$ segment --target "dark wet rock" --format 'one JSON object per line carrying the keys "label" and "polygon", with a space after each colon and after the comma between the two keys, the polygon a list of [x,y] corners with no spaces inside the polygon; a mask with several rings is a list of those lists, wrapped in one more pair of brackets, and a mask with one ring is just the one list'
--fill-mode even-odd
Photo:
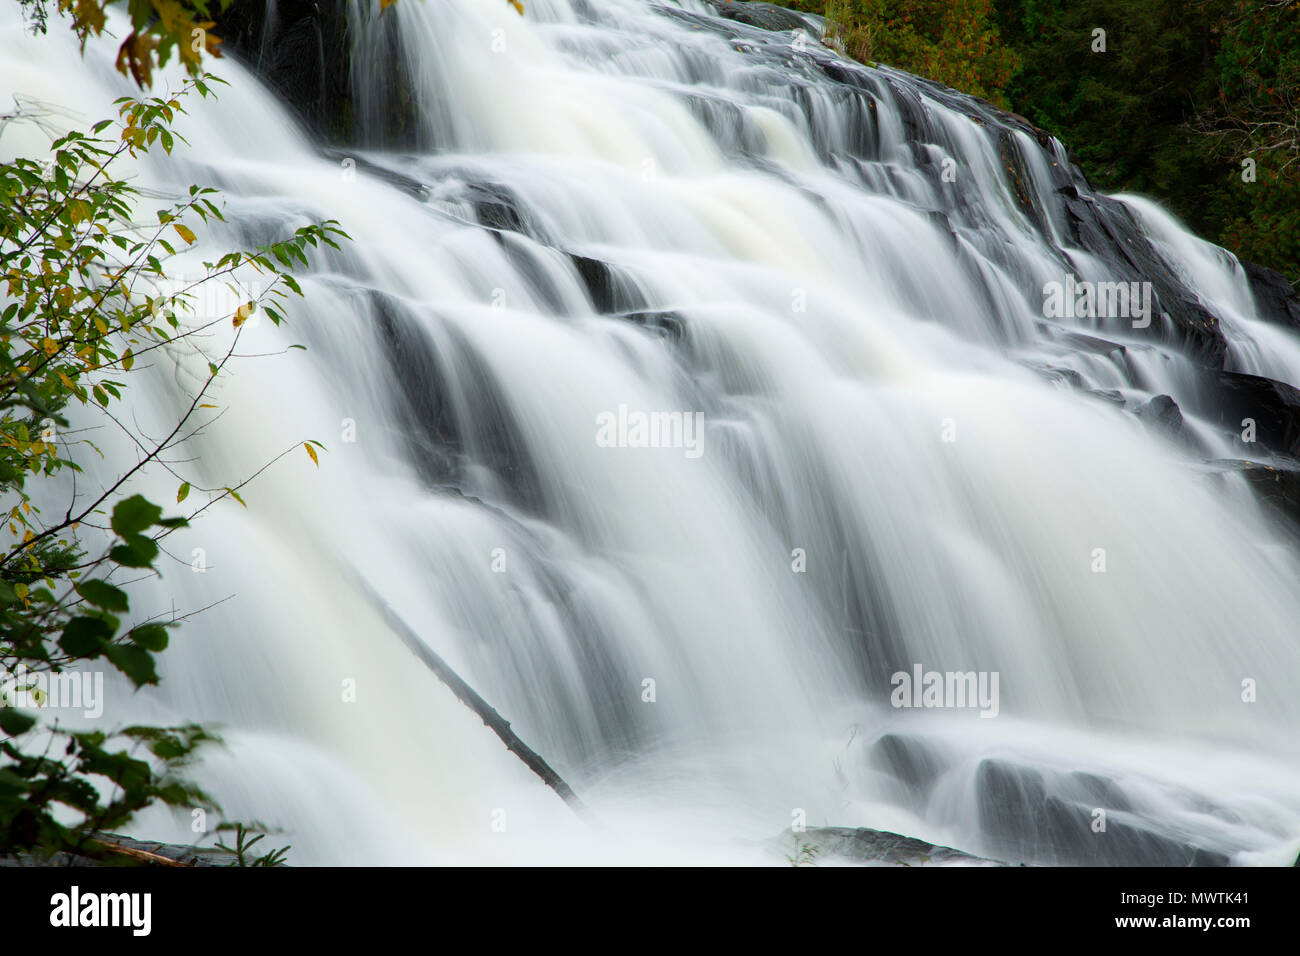
{"label": "dark wet rock", "polygon": [[214,13],[215,31],[223,40],[223,50],[243,62],[266,82],[318,138],[326,142],[369,148],[395,147],[424,148],[438,145],[428,141],[428,127],[420,121],[420,107],[400,51],[396,17],[383,18],[375,27],[390,55],[376,59],[371,65],[384,71],[384,84],[353,83],[355,64],[351,56],[351,35],[363,18],[376,15],[377,9],[345,0],[278,0],[273,4],[254,0],[235,0],[228,9]]}
{"label": "dark wet rock", "polygon": [[1142,230],[1131,209],[1123,203],[1108,197],[1089,196],[1079,199],[1063,198],[1065,217],[1072,241],[1106,264],[1107,281],[1129,283],[1149,282],[1152,290],[1150,325],[1145,328],[1134,327],[1128,319],[1110,320],[1125,322],[1125,331],[1160,345],[1171,346],[1209,369],[1222,369],[1227,355],[1227,343],[1217,318],[1202,305],[1193,292],[1174,277]]}
{"label": "dark wet rock", "polygon": [[[997,758],[987,758],[980,763],[974,777],[985,844],[997,855],[1010,859],[1045,864],[1130,866],[1226,866],[1229,857],[1217,849],[1200,846],[1181,834],[1132,813],[1130,803],[1117,788],[1094,775],[1033,768]],[[1104,811],[1105,830],[1094,830],[1099,811]]]}
{"label": "dark wet rock", "polygon": [[1083,387],[1083,378],[1079,372],[1071,368],[1042,364],[1034,364],[1029,366],[1049,382],[1064,384],[1072,388],[1078,389]]}
{"label": "dark wet rock", "polygon": [[[465,219],[489,231],[500,241],[503,233],[516,233],[534,240],[541,245],[554,245],[538,217],[524,200],[506,183],[485,179],[481,170],[455,165],[444,165],[440,163],[422,186],[421,196],[434,193],[439,201],[467,208],[469,215]],[[399,177],[398,185],[411,178],[401,173],[389,173]],[[338,151],[326,150],[330,155]]]}
{"label": "dark wet rock", "polygon": [[1265,505],[1300,525],[1300,470],[1292,469],[1284,469],[1262,464],[1251,463],[1240,471]]}
{"label": "dark wet rock", "polygon": [[912,798],[921,798],[926,795],[949,763],[937,747],[922,738],[894,733],[886,733],[876,740],[868,753],[867,759],[870,766],[888,773],[903,784]]}
{"label": "dark wet rock", "polygon": [[817,65],[821,72],[829,78],[839,83],[857,88],[866,91],[870,91],[871,87],[867,80],[865,74],[854,64],[847,60],[826,58],[818,61]]}
{"label": "dark wet rock", "polygon": [[894,76],[887,76],[887,83],[893,95],[899,118],[909,139],[916,143],[930,143],[938,138],[930,127],[930,120],[923,100],[917,91],[899,81]]}
{"label": "dark wet rock", "polygon": [[400,427],[399,433],[422,478],[430,485],[458,484],[462,479],[464,443],[456,410],[454,371],[443,368],[450,356],[437,347],[428,333],[409,312],[405,303],[391,296],[373,292],[371,299],[375,317],[374,328],[391,366],[394,381],[420,384],[394,392],[394,418]]}
{"label": "dark wet rock", "polygon": [[429,187],[417,179],[361,156],[342,149],[328,147],[321,150],[322,154],[342,164],[350,161],[354,168],[390,184],[416,198],[423,199],[429,195]]}
{"label": "dark wet rock", "polygon": [[[1289,385],[1259,376],[1229,372],[1214,372],[1205,374],[1201,386],[1191,398],[1195,404],[1188,410],[1206,420],[1221,427],[1239,441],[1243,450],[1255,454],[1264,452],[1300,461],[1300,391]],[[1247,442],[1241,437],[1248,420],[1254,423],[1254,442]]]}
{"label": "dark wet rock", "polygon": [[466,185],[465,197],[473,206],[478,224],[495,231],[515,232],[545,241],[545,237],[533,226],[531,220],[535,218],[525,215],[523,203],[511,189],[503,184],[492,182],[471,182]]}
{"label": "dark wet rock", "polygon": [[571,253],[570,258],[589,295],[595,310],[600,313],[634,312],[645,309],[646,302],[635,282],[616,267],[603,261]]}
{"label": "dark wet rock", "polygon": [[[1003,757],[987,757],[973,768],[973,785],[981,834],[977,850],[985,856],[1002,860],[1047,865],[1103,865],[1204,866],[1227,865],[1228,855],[1218,847],[1200,845],[1195,839],[1141,813],[1125,789],[1103,773],[1032,766]],[[924,812],[941,779],[952,772],[965,776],[971,768],[955,754],[949,756],[937,743],[919,735],[890,732],[875,740],[867,754],[868,766],[897,780],[896,802],[916,812]],[[1227,816],[1192,792],[1169,795],[1189,813],[1209,813],[1226,820]],[[1098,811],[1104,811],[1105,830],[1095,831]]]}
{"label": "dark wet rock", "polygon": [[[407,385],[394,394],[394,421],[422,480],[431,487],[457,486],[468,494],[505,499],[536,515],[543,510],[541,482],[502,387],[466,338],[453,325],[432,321],[412,313],[409,306],[397,298],[376,293],[371,294],[378,337],[393,370],[394,380]],[[462,396],[473,393],[476,400],[466,405]]]}
{"label": "dark wet rock", "polygon": [[747,155],[763,153],[765,139],[748,112],[735,103],[715,94],[693,91],[677,91],[677,97],[690,111],[694,117],[711,130],[715,139],[732,153]]}
{"label": "dark wet rock", "polygon": [[[1223,369],[1228,347],[1218,320],[1170,270],[1143,231],[1131,208],[1118,200],[1094,194],[1082,173],[1068,160],[1060,143],[1022,118],[1000,110],[980,100],[917,77],[904,77],[891,70],[873,71],[862,65],[822,60],[817,64],[830,79],[870,90],[870,76],[884,79],[892,92],[900,120],[915,153],[926,145],[943,142],[945,133],[934,126],[919,95],[920,90],[968,116],[986,131],[998,156],[1007,187],[1019,211],[1032,223],[1044,242],[1057,247],[1062,263],[1062,277],[1074,268],[1069,260],[1069,248],[1079,247],[1104,264],[1106,282],[1151,282],[1153,312],[1148,328],[1134,328],[1124,318],[1125,332],[1151,340],[1152,344],[1175,348],[1209,369]],[[1049,179],[1043,200],[1034,188],[1030,160],[1025,150],[1042,149],[1041,161]],[[949,197],[961,210],[969,200],[959,189]],[[1067,240],[1059,246],[1050,220]]]}
{"label": "dark wet rock", "polygon": [[743,0],[705,0],[719,16],[765,30],[780,32],[803,30],[815,38],[821,36],[821,31],[814,18],[768,3]]}
{"label": "dark wet rock", "polygon": [[238,0],[226,10],[216,14],[216,32],[223,39],[222,50],[252,68],[299,116],[304,123],[336,142],[343,142],[350,131],[343,119],[350,107],[346,9],[326,0],[280,0],[275,4]]}
{"label": "dark wet rock", "polygon": [[681,313],[669,310],[649,310],[623,313],[617,316],[678,343],[686,336],[686,319]]}
{"label": "dark wet rock", "polygon": [[1123,395],[1120,391],[1113,389],[1086,389],[1087,394],[1122,408],[1126,405],[1126,401]]}
{"label": "dark wet rock", "polygon": [[1103,355],[1110,355],[1118,352],[1121,356],[1127,354],[1127,349],[1124,345],[1094,336],[1072,331],[1066,331],[1059,334],[1060,340],[1070,345],[1077,350]]}
{"label": "dark wet rock", "polygon": [[1241,262],[1257,306],[1262,317],[1294,329],[1300,329],[1300,295],[1285,276],[1271,269],[1249,262]]}
{"label": "dark wet rock", "polygon": [[[1157,291],[1154,299],[1151,329],[1157,330],[1152,337],[1163,343],[1174,346],[1207,367],[1217,369],[1223,367],[1227,354],[1227,345],[1219,320],[1181,287],[1158,279],[1152,283]],[[1165,276],[1162,270],[1147,275]]]}
{"label": "dark wet rock", "polygon": [[1113,781],[1106,777],[1085,771],[1074,771],[1068,775],[1069,781],[1078,787],[1088,801],[1099,807],[1105,807],[1121,811],[1131,811],[1133,808],[1127,796]]}
{"label": "dark wet rock", "polygon": [[1041,212],[1034,201],[1031,184],[1032,178],[1011,130],[1003,129],[998,138],[998,153],[1003,171],[1012,194],[1020,210],[1037,228],[1043,237],[1047,239],[1047,228]]}
{"label": "dark wet rock", "polygon": [[525,232],[522,219],[519,214],[517,207],[512,203],[494,198],[481,201],[475,205],[475,212],[480,224],[487,228],[499,231]]}
{"label": "dark wet rock", "polygon": [[88,844],[86,850],[80,853],[58,853],[51,857],[40,857],[29,854],[6,856],[0,855],[0,867],[63,866],[88,867],[190,867],[231,866],[236,858],[228,851],[213,848],[138,840],[115,834],[102,834],[99,840]]}
{"label": "dark wet rock", "polygon": [[1186,435],[1183,417],[1180,408],[1170,395],[1158,395],[1134,409],[1133,414],[1143,423],[1156,428],[1173,438],[1184,439]]}
{"label": "dark wet rock", "polygon": [[1217,460],[1208,463],[1220,469],[1220,473],[1232,473],[1241,475],[1266,506],[1294,523],[1300,530],[1300,468],[1285,468],[1244,460]]}
{"label": "dark wet rock", "polygon": [[[816,827],[801,833],[784,833],[780,841],[787,858],[793,863],[814,863],[821,861],[909,866],[936,865],[979,865],[1004,866],[1009,864],[981,857],[948,847],[931,844],[921,840],[895,833],[866,828]],[[804,852],[806,846],[810,852]]]}

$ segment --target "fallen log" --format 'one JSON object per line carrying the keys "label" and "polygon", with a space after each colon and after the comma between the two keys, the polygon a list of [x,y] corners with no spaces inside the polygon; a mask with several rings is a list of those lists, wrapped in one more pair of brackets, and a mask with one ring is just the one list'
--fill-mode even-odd
{"label": "fallen log", "polygon": [[571,788],[538,753],[530,747],[512,730],[511,725],[438,654],[428,646],[402,617],[368,583],[358,577],[359,586],[382,612],[387,622],[407,646],[453,693],[464,704],[476,713],[480,718],[522,762],[556,792],[574,812],[588,822],[595,822],[591,812]]}
{"label": "fallen log", "polygon": [[93,842],[101,849],[109,853],[125,856],[143,864],[170,867],[195,867],[195,862],[184,862],[156,853],[110,841],[101,837]]}

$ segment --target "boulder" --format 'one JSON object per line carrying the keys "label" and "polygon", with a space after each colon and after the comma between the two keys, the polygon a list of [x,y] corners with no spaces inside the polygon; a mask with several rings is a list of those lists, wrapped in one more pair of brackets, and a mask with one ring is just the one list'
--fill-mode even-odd
{"label": "boulder", "polygon": [[1300,330],[1300,295],[1286,277],[1271,269],[1249,262],[1241,262],[1243,269],[1261,316],[1278,324]]}
{"label": "boulder", "polygon": [[203,847],[138,840],[120,835],[106,833],[93,843],[89,843],[83,854],[60,853],[50,858],[45,858],[22,854],[15,856],[0,856],[0,867],[51,866],[97,867],[102,866],[190,867],[229,866],[234,865],[235,857],[230,852],[212,847]]}
{"label": "boulder", "polygon": [[1183,417],[1179,407],[1172,397],[1166,394],[1160,394],[1132,410],[1134,415],[1145,424],[1158,430],[1174,439],[1183,440],[1187,437],[1185,430]]}
{"label": "boulder", "polygon": [[[1095,775],[1031,767],[1002,758],[986,758],[976,767],[975,781],[980,823],[986,845],[997,854],[1010,859],[1045,864],[1124,866],[1227,866],[1228,855],[1215,848],[1202,846],[1175,830],[1132,812],[1132,805],[1120,789],[1110,781]],[[1105,812],[1105,830],[1094,830],[1098,810]]]}
{"label": "boulder", "polygon": [[[1262,451],[1300,462],[1300,391],[1290,385],[1267,378],[1243,373],[1205,371],[1201,385],[1192,398],[1195,404],[1190,410],[1202,418],[1223,428],[1227,433],[1237,436],[1243,450],[1255,457]],[[1247,419],[1255,424],[1254,442],[1248,443],[1240,439]]]}
{"label": "boulder", "polygon": [[814,38],[820,38],[822,32],[817,18],[803,15],[791,10],[765,2],[749,2],[745,0],[705,0],[719,16],[762,29],[777,32],[787,32],[802,29]]}
{"label": "boulder", "polygon": [[[816,827],[801,833],[785,833],[779,840],[781,847],[792,863],[828,860],[867,865],[873,864],[907,866],[940,865],[970,865],[1005,866],[1010,864],[977,856],[945,846],[936,845],[914,838],[891,832],[866,828]],[[809,847],[812,853],[803,853],[803,847]]]}
{"label": "boulder", "polygon": [[1241,475],[1266,506],[1296,525],[1300,531],[1300,469],[1279,467],[1246,460],[1216,460],[1208,463],[1218,469],[1219,474],[1232,472]]}

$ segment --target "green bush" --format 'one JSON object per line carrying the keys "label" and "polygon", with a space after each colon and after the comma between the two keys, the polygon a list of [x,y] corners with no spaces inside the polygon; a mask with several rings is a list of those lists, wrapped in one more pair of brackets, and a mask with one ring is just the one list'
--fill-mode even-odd
{"label": "green bush", "polygon": [[[56,675],[89,668],[115,668],[137,688],[158,683],[156,656],[167,648],[174,621],[134,614],[122,579],[158,573],[159,541],[225,497],[239,500],[239,485],[202,489],[186,480],[166,458],[209,407],[208,392],[233,356],[245,319],[258,308],[278,325],[286,296],[300,292],[291,269],[307,263],[307,251],[342,234],[333,221],[309,226],[266,248],[227,252],[165,298],[146,293],[169,284],[168,263],[178,251],[198,241],[194,230],[221,216],[213,190],[192,185],[184,199],[157,212],[154,224],[141,226],[138,194],[116,171],[123,159],[160,147],[167,155],[182,142],[171,126],[190,95],[211,96],[213,80],[197,71],[174,96],[120,99],[118,117],[54,138],[47,154],[0,163],[0,501],[9,541],[0,540],[0,684],[8,699],[0,701],[0,855],[88,851],[99,833],[121,827],[149,805],[218,809],[183,774],[199,748],[217,738],[203,726],[128,726],[96,731],[68,730],[42,710],[42,689]],[[231,322],[235,329],[229,348],[211,358],[208,374],[165,436],[149,438],[114,410],[154,351],[217,323]],[[127,433],[139,453],[133,465],[92,487],[75,481],[88,455],[99,455],[85,432],[68,428],[71,408]],[[264,291],[229,314],[194,329],[180,323],[200,288],[250,270],[265,276]],[[176,506],[198,491],[185,513],[167,516],[161,506],[127,490],[128,482],[150,466],[171,469],[179,481]],[[0,117],[0,131],[27,118],[20,111]],[[78,3],[78,17],[94,3]]]}

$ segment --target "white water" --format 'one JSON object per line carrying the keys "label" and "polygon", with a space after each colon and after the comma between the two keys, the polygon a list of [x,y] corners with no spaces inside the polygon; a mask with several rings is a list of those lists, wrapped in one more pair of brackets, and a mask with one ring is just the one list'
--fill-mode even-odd
{"label": "white water", "polygon": [[[249,486],[247,512],[228,502],[167,548],[177,559],[134,605],[191,609],[233,596],[185,625],[168,652],[160,691],[116,698],[121,717],[223,722],[231,746],[200,773],[231,815],[281,825],[296,863],[781,861],[763,845],[803,809],[810,824],[884,827],[975,852],[1005,853],[980,824],[979,761],[987,757],[1111,778],[1132,806],[1121,814],[1246,862],[1283,861],[1300,847],[1295,555],[1244,488],[1210,483],[1188,458],[1113,405],[1047,384],[1026,365],[1073,367],[1090,386],[1142,397],[1109,358],[1064,351],[1040,331],[1042,283],[1063,277],[1064,261],[1019,211],[983,130],[899,74],[872,70],[880,147],[875,161],[849,155],[864,110],[831,82],[774,70],[729,42],[632,0],[600,3],[597,23],[579,2],[530,0],[526,17],[484,0],[404,0],[384,16],[397,22],[432,152],[366,156],[427,186],[422,199],[319,154],[282,106],[232,61],[217,103],[193,104],[181,179],[221,186],[227,215],[259,240],[312,218],[337,217],[355,240],[319,261],[287,330],[260,323],[240,341],[243,353],[297,351],[242,360],[218,396],[227,412],[190,447],[194,483],[230,484],[305,437],[328,445],[320,470],[296,452]],[[1150,203],[1131,199],[1161,253],[1226,324],[1235,368],[1300,383],[1300,344],[1259,321],[1229,256],[1192,238]],[[606,825],[588,830],[405,650],[354,583],[359,574],[566,776]],[[81,61],[63,36],[37,39],[6,29],[0,87],[76,108],[57,123],[89,125],[125,90],[99,47]],[[890,674],[912,668],[1000,673],[1000,716],[890,709]],[[597,446],[596,416],[618,408],[705,413],[704,454]],[[610,263],[630,277],[640,301],[622,308],[677,313],[687,330],[682,344],[597,310],[560,249]],[[869,746],[883,731],[927,737],[948,761],[926,800],[900,800]],[[162,429],[208,359],[179,347],[152,370],[151,399],[133,408],[146,431]],[[959,160],[956,186],[918,165],[895,104],[900,90],[922,101],[945,139],[927,150]],[[534,237],[483,230],[467,197],[472,183],[504,184]],[[1157,394],[1185,387],[1184,361],[1108,327]],[[354,52],[362,90],[391,74],[375,26],[357,31]],[[188,840],[188,818],[139,820],[140,833]],[[42,141],[34,128],[13,126],[0,141],[11,155]],[[1105,266],[1078,252],[1071,265],[1081,278],[1106,279]],[[138,489],[170,501],[177,481],[154,474]],[[174,162],[139,174],[164,189]],[[1220,458],[1241,453],[1202,425]],[[936,227],[927,211],[946,210],[957,238]],[[1244,678],[1259,681],[1258,702],[1241,702]],[[1034,169],[1033,188],[1046,206],[1046,169]],[[1107,573],[1092,573],[1093,549],[1106,549]],[[1030,168],[1049,161],[1023,136]],[[341,702],[342,681],[356,681],[358,702]],[[189,568],[193,548],[205,549],[207,572]],[[807,573],[792,573],[794,548],[806,551]],[[643,679],[656,681],[657,701],[642,702]]]}

